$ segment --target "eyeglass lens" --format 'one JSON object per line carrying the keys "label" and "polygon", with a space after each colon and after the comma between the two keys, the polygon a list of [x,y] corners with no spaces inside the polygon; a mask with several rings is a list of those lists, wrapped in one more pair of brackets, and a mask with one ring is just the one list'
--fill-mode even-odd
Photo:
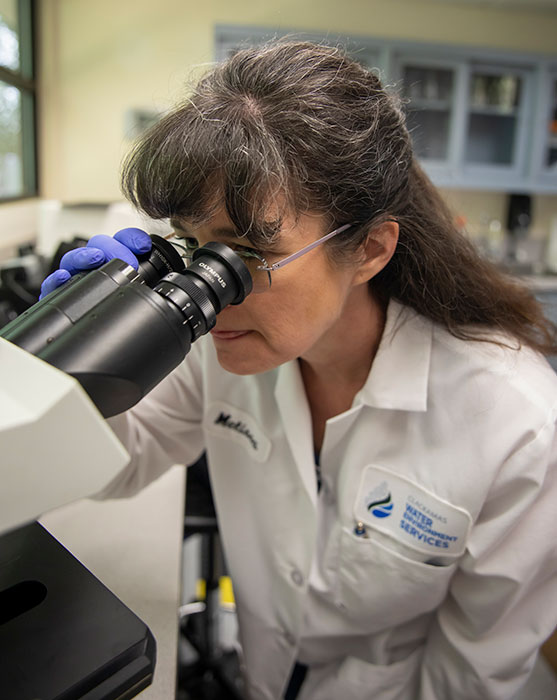
{"label": "eyeglass lens", "polygon": [[[267,264],[264,258],[255,254],[244,251],[234,251],[244,262],[252,278],[253,286],[252,293],[261,293],[269,289],[271,285],[271,273],[257,268]],[[178,238],[170,238],[169,241],[178,251],[184,262],[187,268],[191,264],[193,255],[198,247],[189,246],[184,244],[184,239]]]}

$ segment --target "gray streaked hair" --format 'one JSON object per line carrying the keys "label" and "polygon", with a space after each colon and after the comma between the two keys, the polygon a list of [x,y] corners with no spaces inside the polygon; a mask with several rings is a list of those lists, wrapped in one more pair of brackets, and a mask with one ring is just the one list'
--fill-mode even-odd
{"label": "gray streaked hair", "polygon": [[359,247],[371,223],[399,208],[412,158],[410,140],[397,99],[383,89],[377,76],[346,56],[341,49],[302,42],[280,42],[240,51],[225,63],[217,66],[200,82],[190,97],[152,129],[126,160],[123,171],[123,189],[130,200],[153,218],[179,217],[198,222],[210,217],[216,206],[224,204],[232,222],[254,245],[267,243],[280,227],[281,215],[269,222],[269,210],[276,211],[278,201],[293,213],[315,211],[328,216],[331,225],[355,222],[361,235],[355,237],[355,229],[330,245],[342,250]]}
{"label": "gray streaked hair", "polygon": [[469,239],[455,228],[452,214],[415,159],[399,100],[383,88],[378,77],[336,48],[304,42],[280,41],[241,51],[203,77],[189,98],[152,128],[123,162],[122,189],[131,202],[155,219],[174,217],[200,223],[208,220],[223,204],[239,235],[245,235],[252,245],[266,250],[280,230],[284,214],[315,212],[327,216],[331,228],[347,223],[357,224],[325,244],[332,259],[350,264],[372,230],[384,220],[396,220],[400,228],[397,248],[389,263],[370,282],[373,293],[384,302],[392,297],[445,327],[456,337],[486,340],[486,330],[503,331],[547,354],[557,353],[557,328],[544,318],[542,310],[530,292],[479,256]]}

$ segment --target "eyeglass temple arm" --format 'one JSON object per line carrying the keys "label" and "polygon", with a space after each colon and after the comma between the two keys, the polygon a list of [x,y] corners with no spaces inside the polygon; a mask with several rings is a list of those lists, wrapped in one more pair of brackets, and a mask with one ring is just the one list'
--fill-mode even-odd
{"label": "eyeglass temple arm", "polygon": [[349,223],[342,226],[315,241],[293,254],[271,265],[259,266],[257,269],[270,272],[275,271],[280,268],[303,255],[329,239],[351,227],[353,224]]}

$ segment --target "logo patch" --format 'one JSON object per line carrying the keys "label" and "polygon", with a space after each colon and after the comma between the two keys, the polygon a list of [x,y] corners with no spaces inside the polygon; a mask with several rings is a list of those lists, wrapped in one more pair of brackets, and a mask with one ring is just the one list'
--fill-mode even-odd
{"label": "logo patch", "polygon": [[243,446],[255,460],[262,462],[268,458],[271,448],[271,442],[261,429],[259,425],[252,416],[234,406],[221,402],[215,402],[209,406],[204,423],[208,433],[232,440]]}
{"label": "logo patch", "polygon": [[472,520],[470,514],[462,508],[453,505],[425,489],[415,482],[376,465],[369,465],[363,472],[354,510],[355,520],[382,532],[413,549],[428,554],[436,553],[440,555],[460,555],[465,551],[466,541]]}

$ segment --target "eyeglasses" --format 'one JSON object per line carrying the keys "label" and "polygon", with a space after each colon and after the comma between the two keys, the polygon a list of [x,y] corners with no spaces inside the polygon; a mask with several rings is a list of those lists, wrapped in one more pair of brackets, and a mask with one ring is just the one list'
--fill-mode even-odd
{"label": "eyeglasses", "polygon": [[[252,278],[253,284],[253,293],[261,293],[266,291],[271,287],[272,281],[271,273],[278,271],[291,262],[301,257],[323,243],[350,228],[354,224],[345,224],[285,258],[274,263],[269,264],[263,255],[253,249],[240,246],[230,246],[246,265]],[[178,249],[187,266],[191,263],[193,255],[200,246],[194,238],[175,236],[170,238],[170,242]]]}

